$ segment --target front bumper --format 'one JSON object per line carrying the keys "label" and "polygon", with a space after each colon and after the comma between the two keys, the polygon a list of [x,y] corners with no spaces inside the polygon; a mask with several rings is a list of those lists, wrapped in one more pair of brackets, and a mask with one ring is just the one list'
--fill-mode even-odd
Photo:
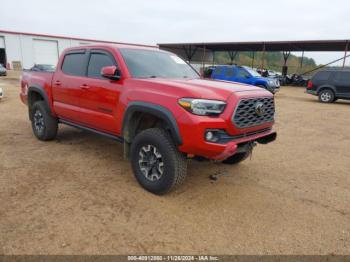
{"label": "front bumper", "polygon": [[[254,127],[254,130],[244,129],[248,131],[240,131],[240,133],[235,135],[230,135],[234,132],[228,128],[228,124],[223,119],[207,118],[207,121],[193,122],[187,126],[185,123],[188,123],[188,115],[184,115],[177,120],[182,124],[180,130],[183,140],[183,144],[179,146],[179,150],[184,153],[191,155],[204,157],[208,159],[223,160],[239,152],[239,151],[245,144],[253,142],[264,144],[266,144],[275,140],[277,135],[271,128],[273,123],[266,123],[258,127]],[[212,130],[219,130],[223,132],[219,140],[215,142],[210,142],[205,139],[205,133]]]}
{"label": "front bumper", "polygon": [[[271,129],[274,123],[273,119],[259,124],[246,127],[237,127],[232,118],[241,100],[257,99],[264,98],[272,98],[272,94],[262,89],[258,91],[237,92],[227,100],[227,105],[223,113],[219,117],[201,116],[192,114],[184,110],[184,113],[180,115],[176,118],[182,140],[182,144],[177,148],[184,153],[193,156],[198,156],[210,159],[223,160],[237,153],[245,144],[254,142],[261,143],[266,143],[271,142],[276,139],[276,132]],[[217,130],[222,132],[219,141],[210,139],[211,143],[206,136],[206,132],[210,130]]]}
{"label": "front bumper", "polygon": [[233,155],[240,152],[244,152],[248,150],[246,148],[249,143],[251,143],[256,142],[262,144],[266,144],[274,141],[277,137],[277,133],[275,132],[269,132],[268,134],[264,134],[263,136],[252,137],[248,140],[236,141],[232,141],[226,144],[223,152],[213,157],[213,159],[218,160],[224,160]]}

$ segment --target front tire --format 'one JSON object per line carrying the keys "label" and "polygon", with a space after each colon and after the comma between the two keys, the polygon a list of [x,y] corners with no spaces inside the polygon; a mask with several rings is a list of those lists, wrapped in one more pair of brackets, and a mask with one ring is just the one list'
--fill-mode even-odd
{"label": "front tire", "polygon": [[34,135],[40,140],[43,141],[47,141],[52,140],[56,137],[58,128],[58,123],[57,118],[53,117],[49,112],[44,101],[36,101],[32,107],[31,112],[32,127]]}
{"label": "front tire", "polygon": [[187,172],[187,159],[182,153],[178,151],[169,134],[165,130],[158,128],[153,128],[142,131],[137,135],[132,143],[130,153],[133,172],[137,180],[142,187],[148,191],[158,195],[166,194],[181,184],[185,179]]}
{"label": "front tire", "polygon": [[319,97],[319,101],[323,103],[331,103],[335,101],[335,96],[333,91],[329,89],[325,89],[321,91],[320,90]]}

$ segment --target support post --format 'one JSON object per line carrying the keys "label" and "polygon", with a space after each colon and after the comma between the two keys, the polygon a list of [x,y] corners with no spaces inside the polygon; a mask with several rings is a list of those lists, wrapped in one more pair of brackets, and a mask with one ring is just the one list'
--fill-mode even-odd
{"label": "support post", "polygon": [[304,57],[304,51],[302,51],[302,55],[300,64],[300,68],[299,72],[303,71],[302,70]]}
{"label": "support post", "polygon": [[252,55],[252,63],[251,67],[253,70],[254,66],[255,53],[253,50]]}
{"label": "support post", "polygon": [[341,67],[345,68],[345,66],[347,54],[349,43],[349,41],[347,41],[346,44],[345,49],[343,62],[343,66]]}
{"label": "support post", "polygon": [[262,60],[261,69],[264,69],[264,65],[265,55],[266,45],[265,47],[265,42],[263,43],[263,47]]}
{"label": "support post", "polygon": [[197,50],[197,49],[196,45],[192,51],[192,47],[190,44],[187,50],[186,46],[183,46],[183,48],[187,57],[189,63],[191,62],[192,58],[195,54]]}
{"label": "support post", "polygon": [[228,52],[230,59],[230,64],[233,65],[233,62],[238,52],[239,51],[228,51]]}
{"label": "support post", "polygon": [[204,76],[205,64],[205,60],[204,62],[205,58],[206,51],[206,47],[207,46],[203,45],[203,49],[202,62],[202,71],[201,69],[202,73],[201,71],[202,76]]}
{"label": "support post", "polygon": [[284,76],[288,75],[287,74],[288,69],[287,65],[287,61],[289,57],[291,52],[289,51],[283,51],[284,64],[282,70],[283,77]]}
{"label": "support post", "polygon": [[215,62],[215,51],[212,51],[212,66],[214,66]]}
{"label": "support post", "polygon": [[205,65],[205,59],[206,51],[206,47],[204,44],[203,48],[202,63],[203,69]]}

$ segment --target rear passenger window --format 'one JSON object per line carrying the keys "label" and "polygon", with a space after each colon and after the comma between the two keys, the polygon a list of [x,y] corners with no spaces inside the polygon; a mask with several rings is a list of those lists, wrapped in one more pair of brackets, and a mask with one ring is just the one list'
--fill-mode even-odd
{"label": "rear passenger window", "polygon": [[69,54],[65,55],[62,67],[62,70],[65,74],[77,76],[85,76],[86,68],[86,58],[85,53],[71,53],[73,54]]}
{"label": "rear passenger window", "polygon": [[234,75],[234,69],[229,67],[227,68],[226,69],[225,76],[228,77],[233,77]]}
{"label": "rear passenger window", "polygon": [[101,69],[106,66],[110,66],[115,65],[115,64],[112,58],[106,54],[98,53],[92,53],[90,57],[88,68],[88,77],[105,79],[101,76]]}
{"label": "rear passenger window", "polygon": [[337,80],[342,83],[346,84],[350,84],[350,72],[338,72],[336,76],[336,80]]}
{"label": "rear passenger window", "polygon": [[314,80],[318,80],[323,81],[328,80],[331,75],[331,72],[319,72],[314,76]]}
{"label": "rear passenger window", "polygon": [[222,73],[222,68],[221,67],[217,67],[214,72],[214,75],[221,75]]}

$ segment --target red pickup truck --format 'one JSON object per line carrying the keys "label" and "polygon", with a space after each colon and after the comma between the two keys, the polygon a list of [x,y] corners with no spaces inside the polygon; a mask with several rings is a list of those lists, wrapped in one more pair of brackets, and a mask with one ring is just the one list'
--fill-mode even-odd
{"label": "red pickup truck", "polygon": [[59,123],[94,132],[122,142],[124,146],[124,156],[131,160],[131,165],[137,181],[147,190],[156,194],[165,194],[177,186],[184,180],[187,170],[187,158],[213,159],[228,164],[235,164],[247,158],[251,153],[253,146],[257,143],[266,144],[276,139],[276,133],[272,129],[275,111],[273,94],[258,87],[229,82],[202,79],[190,65],[174,54],[152,47],[133,45],[110,45],[103,44],[66,49],[61,55],[55,73],[26,71],[22,74],[20,99],[29,107],[29,116],[35,136],[40,140],[46,141],[56,138]]}

